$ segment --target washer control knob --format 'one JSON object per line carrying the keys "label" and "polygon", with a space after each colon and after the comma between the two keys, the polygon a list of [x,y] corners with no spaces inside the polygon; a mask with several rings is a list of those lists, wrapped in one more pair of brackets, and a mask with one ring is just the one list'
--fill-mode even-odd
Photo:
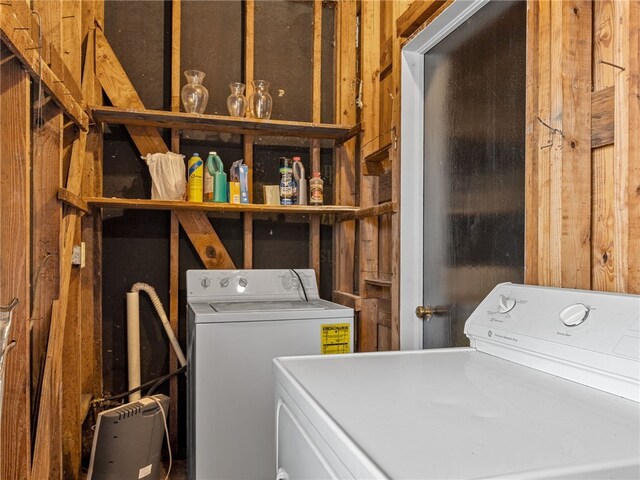
{"label": "washer control knob", "polygon": [[243,288],[245,288],[247,286],[248,282],[246,278],[241,277],[238,281],[238,285]]}
{"label": "washer control knob", "polygon": [[205,277],[201,279],[201,284],[203,288],[207,288],[211,285],[211,281],[210,278],[206,277]]}
{"label": "washer control knob", "polygon": [[229,286],[229,278],[225,278],[227,277],[220,279],[220,286],[223,288],[225,288]]}
{"label": "washer control knob", "polygon": [[579,325],[584,322],[587,318],[589,313],[589,308],[583,304],[577,303],[578,304],[571,305],[562,310],[559,314],[560,318],[565,325],[571,327]]}
{"label": "washer control knob", "polygon": [[507,313],[514,308],[516,304],[516,300],[512,298],[506,297],[504,295],[500,295],[498,301],[498,313],[503,314]]}

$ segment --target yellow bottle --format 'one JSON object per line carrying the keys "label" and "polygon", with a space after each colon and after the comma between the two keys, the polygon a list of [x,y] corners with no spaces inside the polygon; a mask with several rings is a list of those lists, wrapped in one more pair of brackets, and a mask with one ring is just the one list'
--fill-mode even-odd
{"label": "yellow bottle", "polygon": [[203,203],[203,162],[198,153],[194,153],[192,157],[189,159],[188,166],[188,201],[192,202]]}

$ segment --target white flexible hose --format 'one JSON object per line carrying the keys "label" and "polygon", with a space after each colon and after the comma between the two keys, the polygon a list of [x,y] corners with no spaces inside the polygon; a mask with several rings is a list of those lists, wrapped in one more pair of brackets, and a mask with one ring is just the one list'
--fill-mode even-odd
{"label": "white flexible hose", "polygon": [[166,333],[178,359],[181,367],[186,365],[186,359],[170,324],[161,302],[154,288],[146,283],[136,283],[132,286],[131,293],[136,293],[140,291],[146,292],[149,296],[155,308],[159,315]]}

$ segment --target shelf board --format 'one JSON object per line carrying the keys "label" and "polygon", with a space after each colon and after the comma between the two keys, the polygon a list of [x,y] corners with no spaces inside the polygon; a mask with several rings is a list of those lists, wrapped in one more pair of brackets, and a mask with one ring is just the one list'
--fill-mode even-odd
{"label": "shelf board", "polygon": [[273,136],[282,136],[317,139],[327,139],[334,140],[338,144],[343,143],[357,134],[360,129],[360,125],[350,126],[329,124],[272,120],[261,120],[249,118],[236,118],[227,116],[190,114],[181,112],[173,112],[154,110],[138,110],[96,106],[91,108],[94,121],[115,124],[156,127],[160,128],[211,131],[238,134]]}
{"label": "shelf board", "polygon": [[299,205],[289,206],[254,204],[205,203],[192,203],[184,201],[173,201],[142,199],[135,199],[92,197],[84,197],[83,200],[91,207],[100,208],[155,210],[181,210],[221,212],[299,214],[342,214],[358,212],[358,207],[350,206],[336,206],[332,205],[322,206]]}
{"label": "shelf board", "polygon": [[375,176],[380,176],[387,172],[390,168],[385,163],[389,158],[389,152],[393,143],[389,143],[368,155],[364,159],[367,168],[364,175]]}

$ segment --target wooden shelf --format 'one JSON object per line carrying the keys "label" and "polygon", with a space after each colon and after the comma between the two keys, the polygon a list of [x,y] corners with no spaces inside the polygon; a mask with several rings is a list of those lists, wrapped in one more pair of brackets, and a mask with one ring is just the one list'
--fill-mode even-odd
{"label": "wooden shelf", "polygon": [[255,213],[307,214],[344,214],[357,212],[360,208],[352,206],[336,206],[332,205],[322,206],[299,205],[293,206],[287,206],[256,204],[205,203],[191,203],[184,201],[173,201],[142,199],[135,199],[92,197],[86,197],[82,199],[91,207],[100,208],[157,210],[196,211]]}
{"label": "wooden shelf", "polygon": [[252,135],[275,136],[283,136],[316,139],[328,139],[333,140],[338,144],[342,144],[357,134],[360,130],[360,125],[351,126],[316,123],[283,121],[279,120],[262,120],[247,118],[242,119],[226,116],[189,114],[180,112],[171,112],[155,110],[136,110],[111,107],[91,107],[92,115],[95,121],[115,124],[156,127],[171,129],[180,129],[210,131]]}
{"label": "wooden shelf", "polygon": [[389,165],[385,165],[385,164],[389,157],[389,151],[392,147],[392,143],[389,143],[368,155],[363,159],[366,166],[366,171],[363,175],[374,176],[379,176],[389,171]]}

